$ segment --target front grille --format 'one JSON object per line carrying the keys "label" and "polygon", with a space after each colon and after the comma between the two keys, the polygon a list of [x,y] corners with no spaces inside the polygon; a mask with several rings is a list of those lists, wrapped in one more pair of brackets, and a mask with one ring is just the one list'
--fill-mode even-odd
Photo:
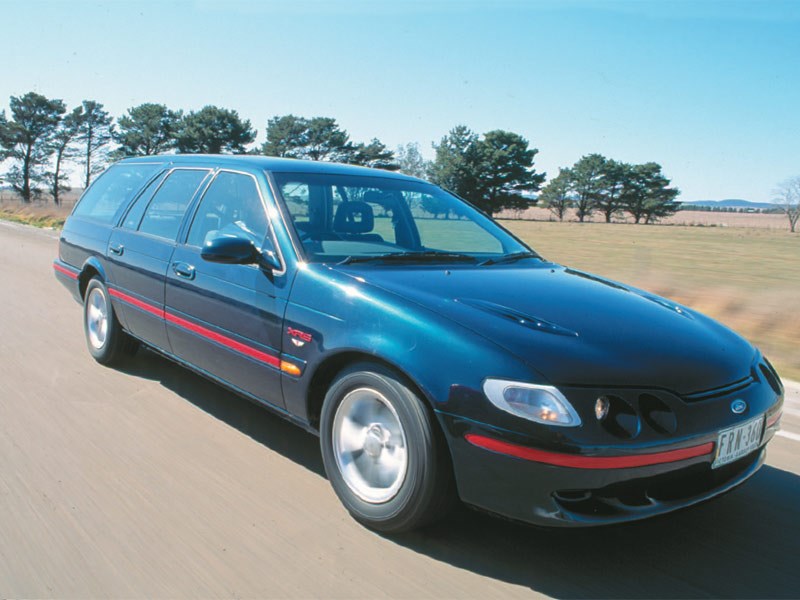
{"label": "front grille", "polygon": [[730,384],[710,389],[683,395],[682,398],[687,402],[697,402],[720,397],[737,392],[751,385],[755,380],[752,374],[748,376]]}

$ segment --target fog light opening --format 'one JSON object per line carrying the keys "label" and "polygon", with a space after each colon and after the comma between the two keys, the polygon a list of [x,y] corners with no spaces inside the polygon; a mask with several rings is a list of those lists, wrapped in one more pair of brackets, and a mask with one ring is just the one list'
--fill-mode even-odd
{"label": "fog light opening", "polygon": [[608,414],[610,407],[610,402],[608,398],[604,396],[600,396],[597,400],[595,404],[595,415],[598,421],[603,421]]}

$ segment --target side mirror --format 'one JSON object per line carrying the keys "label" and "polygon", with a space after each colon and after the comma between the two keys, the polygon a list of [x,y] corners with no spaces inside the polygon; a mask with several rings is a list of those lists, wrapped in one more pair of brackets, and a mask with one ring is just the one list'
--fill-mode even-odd
{"label": "side mirror", "polygon": [[265,248],[260,252],[260,264],[264,267],[268,268],[272,271],[281,271],[282,266],[278,257],[274,250]]}
{"label": "side mirror", "polygon": [[201,257],[210,262],[229,264],[256,264],[272,271],[278,271],[283,268],[270,240],[265,240],[263,249],[259,251],[251,240],[242,237],[229,235],[216,237],[208,241],[201,251]]}
{"label": "side mirror", "polygon": [[201,250],[201,256],[205,261],[228,264],[250,264],[259,262],[259,253],[252,241],[242,237],[228,236],[220,236],[209,240]]}

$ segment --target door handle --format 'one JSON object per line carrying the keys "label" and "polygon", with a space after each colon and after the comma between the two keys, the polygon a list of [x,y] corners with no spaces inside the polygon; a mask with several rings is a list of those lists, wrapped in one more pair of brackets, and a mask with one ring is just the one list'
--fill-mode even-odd
{"label": "door handle", "polygon": [[124,251],[124,246],[121,244],[117,244],[115,245],[109,245],[109,251],[114,254],[117,255],[122,255]]}
{"label": "door handle", "polygon": [[181,262],[173,263],[173,270],[177,276],[188,279],[194,279],[195,275],[195,270],[194,266],[186,263]]}

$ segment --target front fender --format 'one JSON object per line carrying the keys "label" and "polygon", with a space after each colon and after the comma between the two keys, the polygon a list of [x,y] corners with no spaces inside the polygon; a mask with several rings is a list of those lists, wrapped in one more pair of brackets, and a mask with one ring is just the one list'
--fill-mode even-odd
{"label": "front fender", "polygon": [[320,265],[308,265],[297,274],[286,311],[283,346],[285,355],[299,359],[307,365],[299,378],[284,377],[283,388],[287,409],[303,420],[309,420],[309,386],[318,370],[345,353],[375,358],[394,367],[413,382],[436,411],[450,412],[469,389],[480,394],[482,382],[488,376],[544,382],[543,377],[499,345],[426,308],[385,290],[369,285],[366,281]]}

